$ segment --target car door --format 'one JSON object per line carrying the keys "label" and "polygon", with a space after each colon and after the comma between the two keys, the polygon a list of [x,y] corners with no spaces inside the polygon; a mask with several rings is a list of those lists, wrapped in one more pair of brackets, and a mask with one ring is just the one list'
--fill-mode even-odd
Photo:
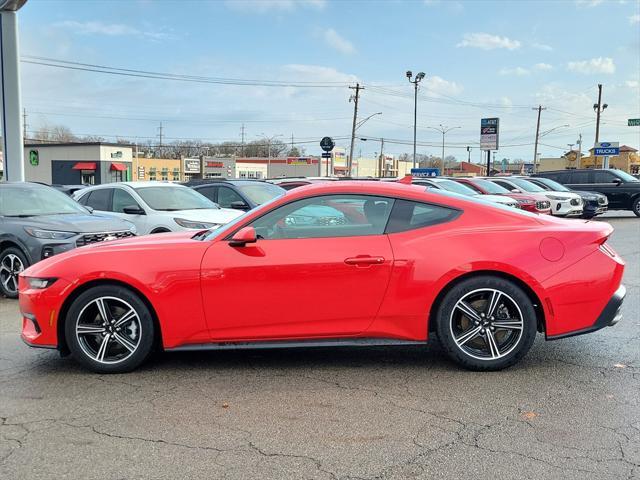
{"label": "car door", "polygon": [[[249,206],[243,197],[237,192],[231,188],[226,186],[219,186],[217,194],[218,204],[221,208],[234,208],[234,203],[239,206],[241,204],[246,205],[246,208],[241,208],[244,210],[249,210]],[[235,208],[241,209],[236,206]]]}
{"label": "car door", "polygon": [[[393,258],[389,240],[384,231],[393,203],[391,198],[336,194],[298,200],[279,207],[251,222],[258,235],[258,242],[240,247],[231,246],[227,240],[215,241],[203,257],[201,276],[206,318],[214,340],[284,339],[318,337],[336,337],[356,335],[364,331],[373,321],[384,297],[391,273]],[[339,205],[346,199],[349,211],[345,214]],[[354,215],[354,208],[360,208],[361,215]]]}
{"label": "car door", "polygon": [[110,215],[112,214],[111,207],[111,199],[113,188],[97,188],[89,192],[86,201],[85,205],[92,208],[94,212],[102,214]]}
{"label": "car door", "polygon": [[197,192],[203,195],[210,200],[215,203],[219,203],[217,201],[217,195],[218,187],[213,185],[207,185],[195,189]]}
{"label": "car door", "polygon": [[609,209],[626,208],[628,204],[628,195],[625,191],[624,184],[620,183],[621,178],[609,171],[601,170],[592,171],[594,177],[593,190],[604,194],[607,196],[609,203]]}
{"label": "car door", "polygon": [[[113,215],[133,223],[136,227],[139,236],[149,233],[150,228],[145,209],[141,206],[139,201],[130,193],[122,187],[114,187],[112,195],[112,206],[111,210]],[[124,208],[139,208],[143,213],[132,214],[134,213],[124,213]]]}

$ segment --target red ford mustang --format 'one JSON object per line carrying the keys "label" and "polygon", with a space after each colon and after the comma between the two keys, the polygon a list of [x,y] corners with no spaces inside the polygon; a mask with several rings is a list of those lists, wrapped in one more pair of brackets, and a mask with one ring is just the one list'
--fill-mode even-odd
{"label": "red ford mustang", "polygon": [[220,229],[196,233],[161,234],[89,246],[42,261],[20,275],[20,306],[23,318],[22,338],[33,347],[57,348],[96,372],[125,372],[143,363],[153,349],[177,350],[355,345],[397,345],[424,344],[435,332],[449,355],[464,367],[477,370],[497,370],[514,364],[528,352],[538,331],[550,340],[593,331],[618,322],[625,289],[620,285],[625,263],[606,242],[613,229],[606,223],[556,219],[401,183],[344,181],[319,184],[296,189],[252,211]]}

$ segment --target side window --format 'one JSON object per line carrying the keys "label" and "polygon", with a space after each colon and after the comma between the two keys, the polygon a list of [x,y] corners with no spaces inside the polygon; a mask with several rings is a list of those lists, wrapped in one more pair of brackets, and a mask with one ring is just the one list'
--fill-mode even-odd
{"label": "side window", "polygon": [[405,200],[396,200],[391,215],[386,231],[386,233],[395,233],[430,226],[447,222],[456,218],[461,212],[458,210],[437,205],[427,204]]}
{"label": "side window", "polygon": [[218,204],[223,208],[230,208],[232,203],[239,201],[244,203],[244,201],[240,195],[230,188],[226,187],[219,187],[218,194]]}
{"label": "side window", "polygon": [[571,172],[567,171],[568,172],[561,172],[555,173],[547,177],[559,183],[563,184],[570,183]]}
{"label": "side window", "polygon": [[576,184],[583,184],[592,183],[589,178],[591,172],[585,171],[575,171],[570,173],[570,180],[565,183]]}
{"label": "side window", "polygon": [[478,193],[482,193],[482,191],[475,185],[471,182],[468,183],[464,182],[463,185],[468,187],[474,190],[474,191]]}
{"label": "side window", "polygon": [[595,178],[594,183],[612,183],[617,177],[613,174],[611,172],[603,171],[597,171],[593,173]]}
{"label": "side window", "polygon": [[112,199],[113,207],[113,211],[117,213],[124,213],[124,207],[140,207],[136,201],[129,193],[124,190],[120,188],[116,188],[113,192],[113,201]]}
{"label": "side window", "polygon": [[508,183],[500,180],[491,180],[495,183],[505,188],[511,192],[515,187]]}
{"label": "side window", "polygon": [[211,186],[207,186],[197,189],[196,191],[215,203],[217,203],[216,195],[217,187]]}
{"label": "side window", "polygon": [[110,205],[111,201],[110,201],[112,189],[108,188],[98,189],[90,192],[86,205],[91,207],[95,210],[102,211],[111,211]]}
{"label": "side window", "polygon": [[258,219],[252,224],[259,238],[268,239],[348,237],[355,236],[380,235],[384,233],[393,206],[394,200],[389,198],[363,195],[328,195],[319,197],[308,198],[290,203],[275,210]]}

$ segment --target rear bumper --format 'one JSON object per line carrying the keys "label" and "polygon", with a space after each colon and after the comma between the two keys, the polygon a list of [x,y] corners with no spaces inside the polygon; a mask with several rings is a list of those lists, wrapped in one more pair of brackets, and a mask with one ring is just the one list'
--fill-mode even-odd
{"label": "rear bumper", "polygon": [[619,322],[622,318],[621,309],[626,293],[626,289],[624,285],[620,285],[602,311],[592,326],[579,330],[556,335],[547,336],[546,340],[555,340],[593,332],[601,329],[605,327],[612,326]]}

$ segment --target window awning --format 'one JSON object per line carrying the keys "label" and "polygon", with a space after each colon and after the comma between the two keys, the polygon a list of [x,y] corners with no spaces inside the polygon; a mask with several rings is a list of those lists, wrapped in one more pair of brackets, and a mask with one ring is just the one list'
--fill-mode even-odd
{"label": "window awning", "polygon": [[121,163],[111,163],[111,165],[110,170],[114,171],[125,171],[127,170],[127,166],[125,164]]}
{"label": "window awning", "polygon": [[71,168],[74,170],[96,170],[96,162],[78,162]]}

